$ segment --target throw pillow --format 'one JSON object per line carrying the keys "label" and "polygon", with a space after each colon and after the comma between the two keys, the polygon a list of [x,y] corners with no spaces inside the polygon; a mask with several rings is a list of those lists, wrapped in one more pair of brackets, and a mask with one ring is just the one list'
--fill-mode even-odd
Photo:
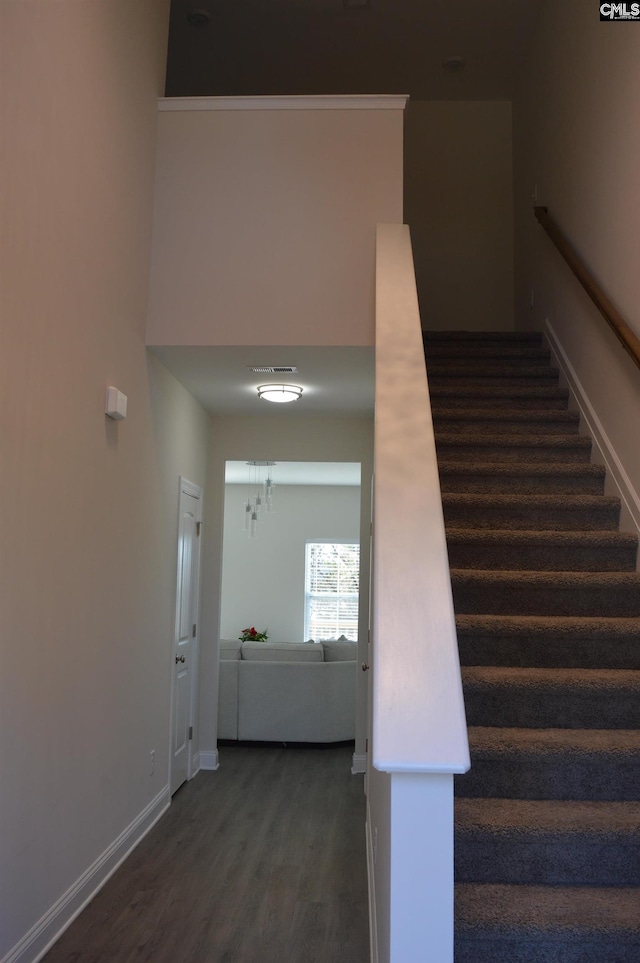
{"label": "throw pillow", "polygon": [[324,657],[325,662],[351,661],[355,661],[357,657],[357,642],[349,640],[345,641],[333,640],[323,641]]}

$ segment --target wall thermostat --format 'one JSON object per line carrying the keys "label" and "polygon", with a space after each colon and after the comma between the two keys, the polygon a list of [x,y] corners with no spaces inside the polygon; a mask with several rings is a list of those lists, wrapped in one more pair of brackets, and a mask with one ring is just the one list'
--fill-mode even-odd
{"label": "wall thermostat", "polygon": [[115,420],[123,420],[126,418],[127,406],[127,396],[115,387],[111,386],[107,387],[105,410],[106,415]]}

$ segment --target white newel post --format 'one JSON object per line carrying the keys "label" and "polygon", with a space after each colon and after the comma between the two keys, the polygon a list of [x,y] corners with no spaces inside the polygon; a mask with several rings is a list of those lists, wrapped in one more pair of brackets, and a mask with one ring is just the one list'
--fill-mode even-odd
{"label": "white newel post", "polygon": [[394,773],[391,778],[391,896],[390,919],[390,960],[394,963],[439,963],[453,960],[453,776],[449,774]]}

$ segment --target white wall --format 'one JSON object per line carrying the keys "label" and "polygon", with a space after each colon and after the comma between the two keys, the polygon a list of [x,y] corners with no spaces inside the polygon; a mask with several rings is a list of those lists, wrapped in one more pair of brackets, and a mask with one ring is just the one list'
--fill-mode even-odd
{"label": "white wall", "polygon": [[[1,391],[2,395],[0,583],[2,590],[0,705],[0,958],[32,960],[77,904],[71,888],[146,808],[167,800],[169,696],[177,533],[178,477],[181,472],[204,486],[208,415],[144,348],[158,95],[162,91],[168,17],[166,0],[30,0],[9,0],[0,5],[3,170]],[[117,424],[104,417],[104,393],[110,382],[129,395],[128,420]],[[38,930],[38,922],[65,893],[73,898],[48,929]],[[149,748],[156,748],[156,773],[148,776]],[[33,926],[34,942],[21,942]]]}
{"label": "white wall", "polygon": [[[600,23],[596,12],[581,0],[555,0],[545,3],[514,107],[516,231],[516,313],[519,327],[541,328],[548,318],[557,333],[600,420],[637,493],[640,489],[640,371],[634,366],[532,216],[532,196],[536,187],[538,203],[547,206],[633,329],[640,335],[640,273],[638,269],[638,226],[640,222],[640,186],[637,173],[640,153],[640,33],[635,23]],[[528,308],[533,289],[534,309]]]}
{"label": "white wall", "polygon": [[513,236],[511,104],[507,102],[410,101],[405,116],[404,219],[411,229],[423,329],[509,330],[513,329]]}
{"label": "white wall", "polygon": [[[200,698],[200,748],[215,755],[217,738],[218,643],[220,622],[220,592],[222,580],[222,568],[225,477],[226,460],[340,461],[361,463],[360,516],[361,546],[361,585],[359,615],[359,662],[366,662],[369,594],[369,551],[364,539],[369,530],[371,517],[371,483],[373,460],[373,417],[342,418],[289,416],[285,413],[262,417],[216,416],[212,417],[205,499],[205,529],[202,604],[203,629]],[[356,754],[365,754],[367,710],[366,673],[358,673],[356,700]]]}
{"label": "white wall", "polygon": [[402,109],[331,109],[241,109],[161,111],[160,115],[150,307],[147,344],[234,344],[369,345],[373,343],[375,225],[379,221],[402,221]]}
{"label": "white wall", "polygon": [[264,513],[265,519],[259,526],[259,538],[250,540],[242,528],[247,491],[246,486],[227,484],[225,488],[225,504],[220,629],[221,638],[236,638],[244,627],[255,625],[260,631],[267,627],[271,641],[304,642],[304,582],[306,541],[321,540],[360,542],[360,488],[350,486],[276,485],[275,514]]}

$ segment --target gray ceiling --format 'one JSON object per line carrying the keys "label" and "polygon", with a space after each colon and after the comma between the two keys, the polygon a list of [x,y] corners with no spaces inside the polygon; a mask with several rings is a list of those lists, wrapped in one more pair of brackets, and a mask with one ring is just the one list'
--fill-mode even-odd
{"label": "gray ceiling", "polygon": [[[347,6],[367,0],[172,0],[166,90],[167,96],[394,93],[408,94],[415,99],[511,99],[519,64],[542,0],[368,0],[367,6]],[[211,19],[203,26],[193,26],[186,17],[195,9],[207,11]],[[463,57],[467,66],[455,72],[445,70],[442,62],[451,57]]]}
{"label": "gray ceiling", "polygon": [[[187,390],[209,411],[218,414],[232,413],[263,417],[281,416],[286,411],[287,419],[310,414],[358,416],[372,412],[374,401],[374,348],[361,347],[257,346],[158,346],[151,349]],[[304,389],[301,399],[286,405],[275,404],[259,399],[257,392],[258,385],[272,382],[297,384]],[[296,373],[281,375],[256,374],[248,370],[250,365],[291,365],[298,369]]]}

